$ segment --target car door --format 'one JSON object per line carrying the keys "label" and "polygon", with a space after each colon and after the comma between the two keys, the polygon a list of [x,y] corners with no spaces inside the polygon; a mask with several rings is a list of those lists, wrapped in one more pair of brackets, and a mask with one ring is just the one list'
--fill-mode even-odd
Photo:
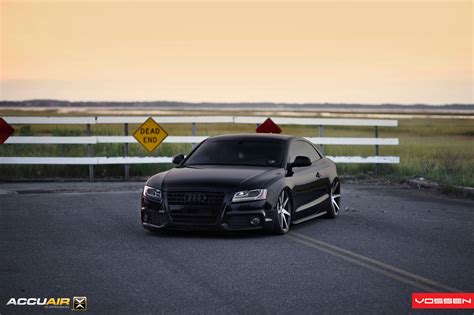
{"label": "car door", "polygon": [[[316,152],[319,158],[318,158],[313,162],[319,174],[319,181],[318,186],[321,191],[320,192],[321,195],[328,193],[329,195],[330,184],[332,180],[331,179],[331,174],[335,173],[333,172],[331,167],[333,164],[330,160],[326,158],[321,154],[319,152],[316,147],[313,145],[312,146]],[[333,178],[334,176],[335,175],[332,175]]]}
{"label": "car door", "polygon": [[326,192],[326,188],[322,186],[321,177],[317,164],[321,157],[311,144],[303,140],[296,140],[291,143],[289,156],[290,162],[293,162],[297,156],[306,156],[312,161],[312,165],[307,167],[296,167],[292,169],[293,174],[292,175],[294,182],[293,194],[294,208],[294,219],[297,220],[300,218],[308,216],[317,212],[319,208],[317,206],[320,201],[320,199]]}
{"label": "car door", "polygon": [[330,195],[331,169],[332,164],[330,160],[324,157],[317,149],[313,144],[310,144],[316,153],[316,159],[313,163],[317,171],[318,176],[317,187],[317,194],[319,197],[319,202],[315,205],[316,209],[316,212],[326,211],[327,203],[330,197]]}

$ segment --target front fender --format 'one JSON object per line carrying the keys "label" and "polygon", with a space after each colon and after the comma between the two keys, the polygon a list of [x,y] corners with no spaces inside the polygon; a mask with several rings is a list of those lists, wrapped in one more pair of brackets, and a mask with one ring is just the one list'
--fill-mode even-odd
{"label": "front fender", "polygon": [[[287,177],[276,180],[270,186],[266,186],[268,187],[267,202],[272,205],[272,209],[276,208],[276,206],[279,194],[285,189],[292,191],[294,186],[294,182],[291,177]],[[290,193],[290,197],[292,201],[292,197]]]}

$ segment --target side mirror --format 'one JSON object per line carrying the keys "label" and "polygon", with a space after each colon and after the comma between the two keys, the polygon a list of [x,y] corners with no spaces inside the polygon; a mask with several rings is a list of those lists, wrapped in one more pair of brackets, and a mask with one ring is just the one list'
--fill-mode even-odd
{"label": "side mirror", "polygon": [[181,163],[184,159],[185,158],[183,154],[179,154],[179,155],[174,156],[172,160],[172,163],[176,165],[182,164]]}
{"label": "side mirror", "polygon": [[296,160],[292,163],[291,164],[292,167],[304,167],[311,166],[312,163],[311,162],[310,158],[306,156],[298,156],[294,159]]}

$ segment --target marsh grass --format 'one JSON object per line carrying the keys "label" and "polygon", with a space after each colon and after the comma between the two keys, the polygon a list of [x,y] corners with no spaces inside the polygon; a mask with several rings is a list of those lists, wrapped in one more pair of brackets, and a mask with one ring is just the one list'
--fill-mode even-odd
{"label": "marsh grass", "polygon": [[[447,185],[474,186],[474,120],[452,119],[399,119],[399,127],[379,127],[379,137],[397,137],[400,141],[400,146],[380,146],[380,155],[400,155],[401,163],[397,165],[380,165],[378,173],[394,178],[418,176]],[[37,178],[53,177],[68,178],[88,178],[88,166],[36,165],[0,165],[0,179]],[[87,157],[87,145],[1,145],[0,156]],[[16,135],[29,136],[43,136],[47,135],[60,136],[87,136],[85,125],[45,125],[23,126],[15,125]],[[256,126],[252,124],[197,124],[197,134],[207,136],[231,133],[254,132]],[[333,137],[374,137],[374,127],[329,126],[324,128],[324,136]],[[375,154],[375,146],[340,146],[324,145],[324,153],[328,155],[357,155],[366,156]],[[93,146],[94,156],[124,156],[124,144],[98,144]],[[191,144],[162,144],[151,156],[172,156],[179,153],[188,153],[191,149]],[[130,165],[130,176],[148,176],[171,167],[171,165],[159,164],[155,165]],[[124,165],[94,166],[96,178],[120,178],[123,174]],[[338,164],[339,173],[355,175],[374,172],[374,165],[356,164]],[[284,133],[300,136],[319,136],[318,126],[282,126]],[[92,129],[93,135],[124,135],[124,125],[93,125]],[[170,135],[191,135],[191,124],[161,124]],[[149,156],[147,152],[138,144],[129,144],[129,156]],[[130,135],[137,128],[139,124],[130,124],[129,129]]]}

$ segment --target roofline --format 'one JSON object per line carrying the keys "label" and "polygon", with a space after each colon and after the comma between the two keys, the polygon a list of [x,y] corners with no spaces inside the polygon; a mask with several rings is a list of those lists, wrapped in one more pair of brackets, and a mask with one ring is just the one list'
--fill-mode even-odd
{"label": "roofline", "polygon": [[286,141],[291,139],[298,138],[298,137],[291,135],[282,134],[262,133],[240,133],[236,134],[226,134],[211,136],[206,139],[207,140],[212,140],[222,138],[236,138],[240,137],[247,138],[265,138],[279,140],[286,140]]}

